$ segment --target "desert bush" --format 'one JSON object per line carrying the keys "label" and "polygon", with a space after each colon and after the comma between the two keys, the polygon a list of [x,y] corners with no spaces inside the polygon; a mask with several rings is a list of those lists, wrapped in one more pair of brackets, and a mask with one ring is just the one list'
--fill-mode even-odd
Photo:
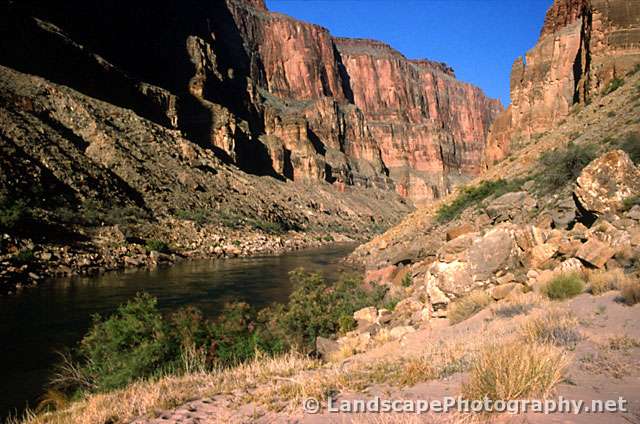
{"label": "desert bush", "polygon": [[611,270],[592,270],[587,273],[587,279],[589,286],[589,291],[594,295],[599,295],[612,290],[616,290],[623,286],[628,280],[628,278],[622,269],[615,269]]}
{"label": "desert bush", "polygon": [[286,339],[289,346],[297,346],[305,350],[312,350],[315,344],[315,339],[319,336],[327,337],[341,330],[341,326],[345,324],[345,316],[352,316],[354,312],[366,306],[379,305],[383,300],[386,289],[379,286],[369,291],[364,289],[361,282],[357,277],[347,276],[342,278],[332,286],[326,282],[321,275],[314,273],[307,273],[300,269],[290,273],[294,288],[287,304],[278,311],[272,311],[271,328],[276,328],[277,334]]}
{"label": "desert bush", "polygon": [[79,352],[84,361],[84,373],[89,376],[97,391],[102,391],[123,387],[132,381],[155,375],[171,362],[171,352],[172,348],[166,325],[157,309],[155,299],[147,295],[139,295],[135,299],[120,307],[115,314],[105,320],[96,315],[89,331],[80,344]]}
{"label": "desert bush", "polygon": [[286,231],[285,226],[279,223],[272,222],[260,219],[253,219],[248,222],[249,226],[255,229],[257,229],[270,234],[280,234]]}
{"label": "desert bush", "polygon": [[619,148],[626,152],[629,156],[632,161],[636,164],[640,164],[640,134],[635,132],[626,135],[619,143]]}
{"label": "desert bush", "polygon": [[521,332],[525,341],[529,343],[535,343],[550,344],[564,347],[573,348],[583,338],[578,329],[578,321],[572,314],[558,310],[553,309],[540,316],[531,317],[522,325]]}
{"label": "desert bush", "polygon": [[402,287],[408,288],[406,287],[411,287],[413,283],[413,278],[410,272],[407,272],[402,279],[401,283]]}
{"label": "desert bush", "polygon": [[35,259],[35,256],[33,250],[29,249],[24,249],[19,251],[16,255],[14,255],[12,259],[15,264],[20,265],[24,265],[32,263]]}
{"label": "desert bush", "polygon": [[630,196],[632,197],[628,197],[623,200],[623,210],[626,211],[630,210],[632,208],[637,205],[640,205],[640,196]]}
{"label": "desert bush", "polygon": [[519,295],[511,299],[503,301],[498,303],[493,310],[496,316],[506,318],[511,318],[518,315],[526,314],[532,310],[538,303],[538,299],[532,299],[531,297]]}
{"label": "desert bush", "polygon": [[502,344],[491,344],[482,350],[472,364],[469,379],[462,387],[463,396],[468,399],[482,399],[486,397],[493,400],[507,400],[548,396],[556,385],[562,380],[564,372],[568,364],[567,358],[558,348],[549,345],[535,344],[525,344],[520,341],[513,341]]}
{"label": "desert bush", "polygon": [[479,185],[463,188],[460,193],[451,203],[441,205],[437,212],[437,218],[438,222],[444,223],[452,220],[458,217],[463,211],[472,206],[477,204],[483,200],[490,196],[499,196],[506,193],[519,190],[523,181],[517,180],[508,181],[500,179],[493,181],[482,181]]}
{"label": "desert bush", "polygon": [[616,77],[612,79],[612,80],[607,86],[604,90],[602,94],[607,95],[615,91],[621,87],[624,83],[624,79],[617,77]]}
{"label": "desert bush", "polygon": [[576,296],[584,291],[584,281],[579,273],[565,273],[555,277],[544,287],[543,291],[550,299],[559,300],[564,300]]}
{"label": "desert bush", "polygon": [[579,176],[583,168],[596,158],[597,154],[597,147],[592,144],[588,144],[578,145],[570,141],[565,148],[562,148],[546,151],[541,155],[539,161],[541,170],[535,177],[536,188],[542,192],[549,192],[564,187],[567,183],[572,182]]}
{"label": "desert bush", "polygon": [[29,210],[27,207],[25,202],[19,199],[10,199],[8,195],[5,193],[0,192],[0,231],[12,232],[18,229],[25,223],[29,216]]}
{"label": "desert bush", "polygon": [[176,217],[182,220],[192,221],[196,223],[197,225],[201,226],[206,224],[210,222],[210,217],[206,211],[201,209],[196,209],[192,210],[179,210],[174,213]]}
{"label": "desert bush", "polygon": [[636,280],[634,281],[630,280],[625,282],[621,288],[621,293],[620,297],[621,301],[627,305],[631,306],[640,303],[640,281]]}
{"label": "desert bush", "polygon": [[479,312],[491,303],[492,299],[488,294],[483,291],[477,290],[479,291],[474,291],[450,304],[448,308],[448,316],[450,324],[456,324],[465,320]]}
{"label": "desert bush", "polygon": [[145,246],[145,250],[148,252],[156,251],[162,253],[169,253],[171,249],[167,243],[161,240],[157,240],[153,239],[151,240],[147,240]]}

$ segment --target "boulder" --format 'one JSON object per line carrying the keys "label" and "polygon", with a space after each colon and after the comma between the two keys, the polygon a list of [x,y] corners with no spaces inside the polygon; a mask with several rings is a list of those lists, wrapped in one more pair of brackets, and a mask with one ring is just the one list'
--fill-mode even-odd
{"label": "boulder", "polygon": [[577,258],[581,259],[598,268],[603,268],[607,261],[615,255],[615,250],[608,245],[594,238],[590,238],[586,243],[581,246],[576,255]]}
{"label": "boulder", "polygon": [[495,199],[487,206],[486,211],[489,216],[496,222],[510,221],[515,222],[524,221],[529,211],[537,206],[536,201],[525,191],[515,192],[507,193]]}
{"label": "boulder", "polygon": [[520,251],[515,240],[515,233],[514,229],[508,226],[497,227],[473,243],[468,252],[468,260],[474,275],[474,281],[480,281],[487,280],[499,270],[508,270],[516,267],[519,261]]}
{"label": "boulder", "polygon": [[445,243],[437,252],[437,257],[440,261],[447,262],[451,262],[462,259],[466,256],[464,254],[473,243],[478,234],[476,233],[469,233],[467,234],[461,235],[452,240]]}
{"label": "boulder", "polygon": [[554,244],[545,243],[540,245],[534,246],[531,250],[527,252],[528,257],[527,257],[530,268],[539,268],[550,259],[558,252],[558,246]]}
{"label": "boulder", "polygon": [[397,304],[394,310],[394,315],[399,318],[407,319],[412,317],[416,312],[421,311],[424,306],[421,302],[411,297],[404,299]]}
{"label": "boulder", "polygon": [[523,289],[522,285],[518,283],[507,283],[491,288],[489,291],[490,296],[495,300],[501,300],[512,294],[516,293],[522,293]]}
{"label": "boulder", "polygon": [[378,313],[377,322],[382,325],[389,323],[392,319],[392,312],[388,310],[383,308],[378,311]]}
{"label": "boulder", "polygon": [[353,317],[358,323],[360,326],[360,323],[367,323],[371,324],[375,323],[378,315],[378,311],[375,307],[371,306],[372,307],[366,307],[354,312]]}
{"label": "boulder", "polygon": [[389,332],[389,336],[393,339],[398,339],[402,337],[407,334],[412,333],[416,331],[414,327],[410,326],[399,326],[392,328]]}
{"label": "boulder", "polygon": [[436,310],[446,308],[450,301],[450,300],[437,286],[433,285],[429,285],[427,288],[427,294],[429,298],[429,301],[435,311]]}
{"label": "boulder", "polygon": [[316,350],[321,357],[326,359],[330,357],[334,353],[338,351],[340,347],[337,341],[322,337],[316,337]]}
{"label": "boulder", "polygon": [[446,232],[446,241],[450,241],[462,235],[470,233],[475,231],[474,226],[468,223],[464,223],[464,224],[451,228]]}
{"label": "boulder", "polygon": [[571,198],[562,201],[554,208],[550,212],[554,227],[557,228],[566,229],[571,223],[575,221],[576,217],[576,208],[575,201]]}
{"label": "boulder", "polygon": [[378,269],[374,270],[370,270],[366,272],[364,280],[367,283],[371,283],[386,284],[391,283],[396,272],[398,268],[394,265],[390,265],[383,268]]}
{"label": "boulder", "polygon": [[633,163],[626,152],[619,150],[614,150],[596,159],[584,168],[577,180],[577,184],[574,193],[581,207],[588,212],[599,215],[614,213],[622,208],[624,199],[640,195],[640,170]]}

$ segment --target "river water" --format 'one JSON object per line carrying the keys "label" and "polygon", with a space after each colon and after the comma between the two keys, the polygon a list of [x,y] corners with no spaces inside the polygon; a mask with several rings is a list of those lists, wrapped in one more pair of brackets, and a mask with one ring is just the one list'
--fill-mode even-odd
{"label": "river water", "polygon": [[185,261],[172,267],[146,271],[139,270],[127,272],[111,273],[96,277],[77,278],[53,281],[10,297],[0,297],[0,420],[11,412],[21,411],[27,406],[35,406],[42,393],[53,363],[57,360],[56,352],[76,345],[87,330],[93,314],[107,315],[143,290],[157,298],[160,309],[167,312],[186,305],[198,306],[206,316],[215,317],[226,301],[241,300],[259,308],[274,302],[285,302],[291,291],[288,273],[297,268],[320,272],[331,282],[347,269],[338,261],[353,250],[355,246],[344,244],[300,251],[277,256],[215,260]]}

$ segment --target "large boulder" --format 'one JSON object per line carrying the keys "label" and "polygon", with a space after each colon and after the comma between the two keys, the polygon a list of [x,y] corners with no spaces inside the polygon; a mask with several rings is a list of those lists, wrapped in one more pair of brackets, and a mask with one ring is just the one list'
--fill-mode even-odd
{"label": "large boulder", "polygon": [[640,171],[633,163],[627,154],[621,150],[614,150],[596,159],[584,168],[577,180],[577,185],[574,192],[581,207],[588,212],[598,215],[614,213],[622,208],[624,199],[634,196],[640,195]]}
{"label": "large boulder", "polygon": [[606,243],[600,241],[594,238],[587,240],[578,251],[576,255],[578,258],[598,268],[603,268],[607,261],[613,257],[615,253],[614,249]]}
{"label": "large boulder", "polygon": [[507,193],[497,198],[490,203],[486,209],[487,214],[496,222],[510,221],[513,222],[524,222],[529,211],[533,209],[537,206],[535,199],[530,196],[525,190],[520,192],[515,192]]}
{"label": "large boulder", "polygon": [[481,281],[486,280],[493,276],[497,271],[505,271],[516,268],[520,260],[520,251],[516,242],[516,230],[509,225],[503,225],[495,228],[473,243],[468,252],[468,260],[473,272],[475,281]]}

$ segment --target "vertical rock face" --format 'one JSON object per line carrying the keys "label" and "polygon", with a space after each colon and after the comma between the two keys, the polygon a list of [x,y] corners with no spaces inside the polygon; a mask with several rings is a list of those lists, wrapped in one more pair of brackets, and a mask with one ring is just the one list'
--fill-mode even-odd
{"label": "vertical rock face", "polygon": [[479,165],[484,151],[486,137],[490,124],[502,108],[499,102],[486,98],[478,88],[456,80],[452,69],[445,64],[424,60],[409,60],[386,44],[370,40],[350,39],[337,39],[336,42],[348,75],[355,105],[362,109],[374,137],[380,147],[383,161],[390,171],[398,192],[415,200],[434,199],[447,192],[453,184],[479,172]]}
{"label": "vertical rock face", "polygon": [[517,58],[513,65],[511,77],[511,108],[496,121],[488,139],[486,159],[489,165],[505,156],[512,138],[522,137],[526,138],[549,129],[567,116],[573,104],[589,102],[591,98],[600,93],[616,78],[621,78],[640,62],[640,0],[556,0],[547,13],[538,43],[522,58]]}
{"label": "vertical rock face", "polygon": [[[374,186],[396,191],[414,200],[429,200],[443,195],[455,184],[477,174],[481,168],[489,125],[501,108],[499,102],[486,98],[479,88],[457,81],[448,65],[426,60],[409,60],[385,44],[364,40],[334,39],[325,28],[268,11],[263,0],[231,0],[208,2],[189,0],[182,2],[140,0],[123,12],[117,1],[106,1],[94,6],[80,0],[45,3],[31,0],[5,6],[8,32],[0,41],[4,53],[0,62],[21,71],[37,74],[133,111],[162,125],[181,130],[188,138],[249,172],[296,180],[327,181],[342,191],[347,185]],[[58,57],[72,57],[66,63]],[[19,32],[21,37],[7,36]]]}

